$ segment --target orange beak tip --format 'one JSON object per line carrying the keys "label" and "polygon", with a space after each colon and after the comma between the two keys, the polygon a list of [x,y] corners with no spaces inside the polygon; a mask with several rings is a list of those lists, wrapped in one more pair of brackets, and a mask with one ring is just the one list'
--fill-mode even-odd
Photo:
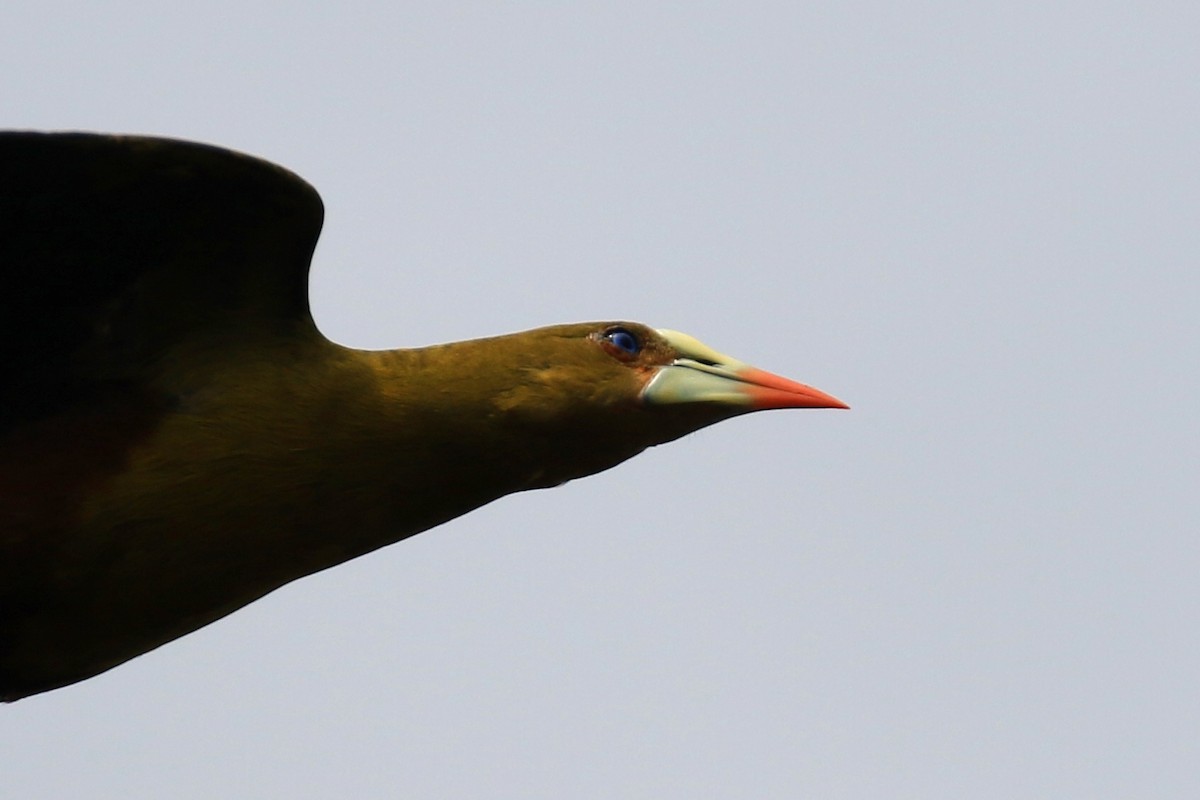
{"label": "orange beak tip", "polygon": [[742,371],[738,377],[751,385],[748,392],[756,409],[794,408],[816,408],[849,409],[848,404],[816,388],[755,368],[749,368]]}

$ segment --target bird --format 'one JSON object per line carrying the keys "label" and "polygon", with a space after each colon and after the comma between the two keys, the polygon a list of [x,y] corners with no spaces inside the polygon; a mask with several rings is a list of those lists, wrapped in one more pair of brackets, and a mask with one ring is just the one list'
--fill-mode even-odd
{"label": "bird", "polygon": [[307,275],[323,218],[323,204],[312,186],[280,166],[220,147],[177,139],[96,133],[0,131],[0,699],[7,702],[81,682],[207,625],[290,582],[423,532],[511,493],[554,486],[613,467],[646,449],[738,415],[770,408],[849,408],[833,396],[726,356],[686,334],[627,321],[584,322],[420,348],[368,351],[336,345],[319,332],[309,311]]}

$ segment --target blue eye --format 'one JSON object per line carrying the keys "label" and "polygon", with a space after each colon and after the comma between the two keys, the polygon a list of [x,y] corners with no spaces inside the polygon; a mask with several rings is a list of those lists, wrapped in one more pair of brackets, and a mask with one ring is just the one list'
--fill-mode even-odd
{"label": "blue eye", "polygon": [[633,355],[639,353],[642,348],[642,344],[636,335],[623,328],[614,328],[605,332],[604,339],[623,352]]}

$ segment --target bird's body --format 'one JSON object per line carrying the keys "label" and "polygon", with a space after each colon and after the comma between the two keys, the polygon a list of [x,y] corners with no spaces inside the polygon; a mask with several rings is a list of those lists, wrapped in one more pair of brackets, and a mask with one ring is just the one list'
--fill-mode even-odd
{"label": "bird's body", "polygon": [[550,486],[606,469],[650,447],[730,416],[760,408],[841,406],[834,398],[720,356],[689,337],[630,323],[582,323],[420,349],[372,352],[341,348],[319,335],[308,312],[305,275],[322,219],[320,201],[309,186],[276,166],[214,148],[173,141],[87,135],[0,134],[0,345],[5,370],[0,392],[0,698],[10,700],[82,680],[226,615],[281,585],[422,531],[511,492]]}

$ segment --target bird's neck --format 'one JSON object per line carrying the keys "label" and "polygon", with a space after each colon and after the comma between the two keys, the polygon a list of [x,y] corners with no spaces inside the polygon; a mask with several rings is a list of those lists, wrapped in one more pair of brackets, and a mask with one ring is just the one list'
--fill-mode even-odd
{"label": "bird's neck", "polygon": [[[554,402],[538,402],[544,387],[529,376],[531,369],[486,340],[419,349],[371,352],[320,344],[316,353],[272,352],[266,348],[248,349],[254,362],[221,367],[222,387],[198,392],[157,437],[145,466],[123,479],[131,495],[157,494],[159,486],[176,498],[183,496],[196,507],[181,512],[205,526],[208,508],[223,508],[220,528],[196,537],[196,541],[221,541],[246,559],[279,558],[281,562],[258,565],[276,584],[332,565],[421,532],[512,492],[551,486],[610,467],[642,450],[649,442],[626,440],[606,426],[564,416]],[[204,492],[173,492],[175,482],[204,488]],[[256,530],[255,541],[240,541],[240,530]]]}
{"label": "bird's neck", "polygon": [[[542,413],[526,395],[522,368],[499,358],[486,340],[409,350],[365,351],[337,348],[326,351],[322,378],[313,383],[311,362],[295,393],[291,419],[278,419],[272,452],[294,467],[312,489],[299,523],[317,541],[336,542],[340,560],[406,538],[515,491],[552,486],[611,466],[643,449],[613,447],[609,430],[587,431]],[[513,393],[522,393],[522,403],[509,402]],[[283,466],[273,474],[290,474]]]}
{"label": "bird's neck", "polygon": [[[323,541],[334,561],[361,554],[431,528],[509,493],[537,485],[537,446],[517,439],[518,433],[496,417],[491,391],[477,375],[469,378],[471,355],[448,347],[416,350],[366,351],[339,349],[328,352],[323,380],[303,383],[296,392],[291,420],[281,419],[276,430],[281,447],[271,447],[281,460],[291,463],[311,488],[299,527],[316,541]],[[274,474],[289,474],[286,466]]]}

